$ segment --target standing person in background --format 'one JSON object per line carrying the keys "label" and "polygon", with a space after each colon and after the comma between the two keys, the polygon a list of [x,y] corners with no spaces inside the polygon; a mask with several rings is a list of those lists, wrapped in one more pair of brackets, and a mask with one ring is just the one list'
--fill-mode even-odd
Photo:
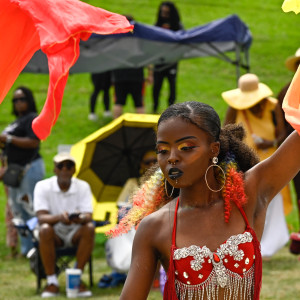
{"label": "standing person in background", "polygon": [[[40,141],[34,133],[31,126],[33,120],[37,115],[37,111],[35,101],[31,90],[25,87],[18,87],[14,92],[12,101],[13,103],[13,113],[17,119],[6,127],[0,136],[0,141],[4,147],[3,150],[8,166],[11,164],[17,164],[23,166],[25,173],[19,187],[8,187],[8,203],[11,209],[14,218],[20,219],[25,222],[34,216],[33,207],[33,191],[36,183],[44,178],[45,171],[43,161],[39,153]],[[21,252],[24,257],[33,246],[30,235],[27,237],[20,235],[21,243]]]}
{"label": "standing person in background", "polygon": [[113,110],[113,117],[116,118],[123,114],[123,107],[126,103],[127,97],[130,94],[132,97],[136,111],[136,113],[144,113],[143,93],[144,87],[144,77],[143,68],[128,68],[122,69],[113,70],[112,73],[113,82],[115,90],[115,102]]}
{"label": "standing person in background", "polygon": [[93,92],[90,98],[90,112],[88,118],[89,120],[96,121],[99,117],[95,114],[95,110],[97,99],[98,94],[102,91],[103,91],[103,102],[105,110],[103,114],[104,117],[111,117],[112,115],[111,111],[110,110],[110,98],[109,91],[111,84],[111,74],[110,70],[102,73],[93,73],[91,74],[91,78],[93,85]]}
{"label": "standing person in background", "polygon": [[[167,78],[169,85],[169,92],[168,105],[175,103],[176,97],[176,79],[177,75],[178,63],[173,63],[171,64],[163,64],[155,65],[153,70],[151,66],[149,69],[149,76],[148,81],[153,83],[153,89],[152,93],[153,99],[153,112],[157,113],[159,103],[159,99],[162,86],[164,78]],[[169,1],[165,1],[160,4],[158,12],[157,19],[155,26],[161,27],[169,30],[176,31],[183,29],[180,19],[179,13],[174,3]]]}
{"label": "standing person in background", "polygon": [[[296,51],[295,55],[288,57],[285,63],[286,67],[291,71],[295,73],[300,63],[300,48]],[[299,225],[300,223],[300,172],[294,177],[293,181],[296,193],[298,209],[298,215]],[[277,97],[278,101],[278,105],[281,111],[282,107],[282,104],[287,91],[291,83],[292,82],[289,82],[281,89]],[[286,130],[286,137],[292,133],[293,129],[290,125],[285,119],[284,122]],[[298,228],[298,229],[300,233],[300,228]]]}
{"label": "standing person in background", "polygon": [[[128,95],[131,94],[134,104],[137,113],[144,113],[144,105],[143,101],[144,89],[144,72],[143,67],[139,68],[128,68],[113,70],[112,73],[112,78],[115,90],[115,104],[113,110],[113,114],[114,118],[119,117],[123,112],[123,106],[125,105],[126,101]],[[135,19],[130,15],[125,15],[125,16],[130,23]]]}
{"label": "standing person in background", "polygon": [[[239,88],[221,93],[223,98],[229,106],[225,120],[224,125],[228,124],[241,123],[245,127],[246,133],[245,143],[256,151],[261,161],[271,156],[276,151],[278,144],[281,144],[285,137],[285,133],[284,120],[282,111],[277,105],[277,100],[271,97],[273,93],[267,85],[260,83],[258,77],[254,74],[245,74],[239,78]],[[269,258],[289,241],[289,235],[285,218],[282,199],[283,194],[278,193],[268,207],[264,231],[261,241],[261,250],[263,258]]]}

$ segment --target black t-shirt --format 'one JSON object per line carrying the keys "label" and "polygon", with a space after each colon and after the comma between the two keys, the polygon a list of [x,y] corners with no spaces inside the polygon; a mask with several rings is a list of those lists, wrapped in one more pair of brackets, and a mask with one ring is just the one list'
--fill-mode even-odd
{"label": "black t-shirt", "polygon": [[[26,137],[38,139],[34,133],[32,129],[32,123],[33,119],[37,116],[36,113],[29,113],[20,117],[10,124],[4,129],[3,133],[8,134],[19,137]],[[11,143],[7,144],[6,143],[5,152],[7,156],[8,163],[16,163],[21,165],[25,165],[36,159],[40,157],[39,151],[39,147],[34,149],[27,149],[21,148],[16,146]]]}

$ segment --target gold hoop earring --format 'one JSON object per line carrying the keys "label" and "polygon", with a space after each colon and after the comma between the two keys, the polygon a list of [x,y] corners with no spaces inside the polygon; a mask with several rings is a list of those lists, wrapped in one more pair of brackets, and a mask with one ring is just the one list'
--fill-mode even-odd
{"label": "gold hoop earring", "polygon": [[168,195],[167,183],[167,179],[165,179],[165,192],[167,196],[167,197],[171,198],[173,194],[174,190],[174,186],[172,186],[172,190],[170,195]]}
{"label": "gold hoop earring", "polygon": [[218,165],[217,166],[218,159],[217,157],[213,157],[212,162],[214,163],[210,165],[207,169],[205,175],[205,181],[208,188],[210,190],[213,192],[217,192],[221,191],[224,187],[225,183],[225,180],[224,181],[224,182],[221,188],[217,190],[212,189],[208,184],[207,177],[208,170],[213,167],[217,167],[222,171],[224,178],[225,178],[225,174],[222,168]]}

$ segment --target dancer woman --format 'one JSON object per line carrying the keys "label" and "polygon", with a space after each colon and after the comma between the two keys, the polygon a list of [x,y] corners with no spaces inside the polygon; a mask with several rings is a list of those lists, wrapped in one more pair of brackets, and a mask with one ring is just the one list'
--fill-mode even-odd
{"label": "dancer woman", "polygon": [[219,117],[211,106],[198,102],[186,102],[172,105],[164,111],[158,122],[157,141],[158,162],[160,167],[149,178],[133,198],[133,207],[130,212],[110,234],[115,235],[126,231],[141,220],[134,240],[131,267],[120,299],[146,299],[150,289],[158,260],[169,274],[164,292],[164,299],[259,299],[262,271],[262,267],[259,241],[262,235],[268,204],[300,169],[300,156],[295,154],[300,152],[300,138],[297,132],[292,133],[289,137],[270,158],[257,164],[258,159],[249,147],[242,142],[244,131],[240,125],[228,125],[221,130]]}

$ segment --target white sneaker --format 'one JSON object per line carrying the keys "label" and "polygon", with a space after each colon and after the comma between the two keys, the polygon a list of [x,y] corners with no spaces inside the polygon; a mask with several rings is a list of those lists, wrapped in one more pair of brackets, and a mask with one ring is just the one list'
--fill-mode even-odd
{"label": "white sneaker", "polygon": [[85,298],[90,297],[92,296],[92,292],[88,290],[84,291],[78,292],[77,297],[80,298]]}
{"label": "white sneaker", "polygon": [[90,297],[92,296],[92,292],[86,288],[85,284],[81,281],[80,283],[79,290],[77,294],[78,299],[79,298],[83,298]]}
{"label": "white sneaker", "polygon": [[110,111],[104,111],[103,114],[104,117],[112,117],[112,112]]}
{"label": "white sneaker", "polygon": [[41,295],[42,298],[48,298],[57,297],[59,294],[59,287],[53,284],[49,284],[51,285],[47,285],[43,291]]}
{"label": "white sneaker", "polygon": [[88,116],[88,119],[92,121],[94,121],[98,120],[98,116],[94,113],[90,113]]}

